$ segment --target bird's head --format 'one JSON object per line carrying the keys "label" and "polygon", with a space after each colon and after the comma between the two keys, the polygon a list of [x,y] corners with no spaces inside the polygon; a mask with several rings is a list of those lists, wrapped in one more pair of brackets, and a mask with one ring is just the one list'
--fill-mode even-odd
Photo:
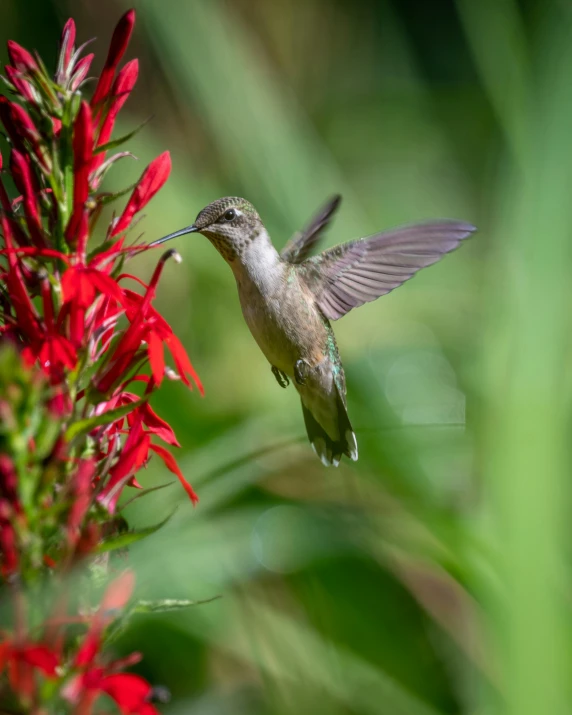
{"label": "bird's head", "polygon": [[200,211],[192,225],[175,232],[153,242],[151,246],[158,245],[173,238],[189,233],[201,233],[209,239],[225,259],[230,263],[243,254],[247,247],[260,233],[263,227],[260,217],[252,205],[243,198],[235,197],[226,197],[217,200],[208,205]]}

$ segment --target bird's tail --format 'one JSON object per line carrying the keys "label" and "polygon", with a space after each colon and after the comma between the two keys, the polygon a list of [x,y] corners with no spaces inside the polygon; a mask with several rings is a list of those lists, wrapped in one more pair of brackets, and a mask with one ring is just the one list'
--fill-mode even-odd
{"label": "bird's tail", "polygon": [[339,439],[334,441],[315,418],[309,409],[302,403],[302,408],[308,437],[312,447],[325,466],[338,466],[341,458],[344,454],[356,462],[358,458],[358,450],[356,437],[349,419],[346,407],[338,392],[336,398]]}

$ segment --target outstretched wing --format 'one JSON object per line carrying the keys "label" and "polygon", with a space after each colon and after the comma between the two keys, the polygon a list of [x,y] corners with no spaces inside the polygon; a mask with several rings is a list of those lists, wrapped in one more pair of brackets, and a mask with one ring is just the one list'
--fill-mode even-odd
{"label": "outstretched wing", "polygon": [[303,275],[314,294],[318,305],[326,317],[332,320],[339,319],[352,309],[386,294],[410,278],[420,269],[436,262],[445,254],[455,249],[462,240],[474,232],[476,228],[470,224],[451,220],[417,224],[401,227],[337,246],[309,259],[300,267]]}
{"label": "outstretched wing", "polygon": [[307,258],[313,247],[322,237],[333,216],[340,204],[341,200],[341,195],[335,195],[330,199],[312,219],[303,231],[296,233],[287,243],[282,250],[280,255],[283,260],[295,264],[300,263]]}

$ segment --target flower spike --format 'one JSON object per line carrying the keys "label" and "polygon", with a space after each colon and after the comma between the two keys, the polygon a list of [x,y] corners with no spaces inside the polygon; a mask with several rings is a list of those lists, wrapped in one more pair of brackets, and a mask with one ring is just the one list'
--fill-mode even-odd
{"label": "flower spike", "polygon": [[[134,134],[112,141],[118,114],[135,86],[140,66],[135,58],[120,67],[136,18],[131,9],[119,21],[91,102],[82,93],[94,54],[84,56],[85,44],[76,49],[76,25],[70,18],[62,30],[56,73],[50,74],[40,56],[10,40],[6,80],[11,96],[0,96],[0,126],[9,143],[9,159],[0,176],[0,544],[0,590],[4,589],[7,630],[0,631],[0,712],[15,707],[25,711],[50,712],[56,702],[67,711],[88,715],[107,696],[123,714],[160,715],[151,702],[157,693],[143,677],[124,671],[142,658],[137,652],[112,661],[106,652],[107,637],[120,622],[134,588],[134,573],[125,571],[107,587],[98,608],[90,607],[89,593],[70,598],[67,577],[69,573],[91,574],[102,552],[116,549],[141,533],[125,531],[125,518],[117,513],[126,491],[142,488],[137,479],[151,458],[175,476],[194,505],[199,499],[182,472],[170,448],[180,446],[173,429],[149,404],[166,377],[202,387],[183,346],[154,304],[165,262],[181,258],[175,250],[164,252],[149,276],[137,277],[127,272],[125,264],[149,246],[125,244],[125,233],[170,175],[171,159],[166,151],[149,164],[136,184],[114,194],[99,189],[118,159],[131,153],[110,151]],[[105,219],[103,208],[120,196],[129,196],[124,210],[101,231],[97,224]],[[31,587],[47,577],[50,582],[50,599],[31,601],[38,588]],[[20,194],[13,198],[8,190],[13,184]]]}

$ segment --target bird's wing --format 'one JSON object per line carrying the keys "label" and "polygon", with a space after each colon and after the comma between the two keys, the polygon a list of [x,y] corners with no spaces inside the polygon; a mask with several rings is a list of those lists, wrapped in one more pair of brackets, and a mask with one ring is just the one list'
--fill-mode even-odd
{"label": "bird's wing", "polygon": [[300,263],[306,259],[313,247],[322,237],[341,201],[341,195],[335,195],[326,203],[303,230],[295,234],[287,243],[282,250],[280,255],[283,260],[295,264]]}
{"label": "bird's wing", "polygon": [[462,240],[475,231],[475,227],[467,223],[449,220],[405,226],[339,245],[305,261],[299,269],[315,296],[318,305],[326,317],[332,320],[339,319],[352,309],[386,294],[410,278],[419,270],[438,261],[440,257],[456,248]]}

